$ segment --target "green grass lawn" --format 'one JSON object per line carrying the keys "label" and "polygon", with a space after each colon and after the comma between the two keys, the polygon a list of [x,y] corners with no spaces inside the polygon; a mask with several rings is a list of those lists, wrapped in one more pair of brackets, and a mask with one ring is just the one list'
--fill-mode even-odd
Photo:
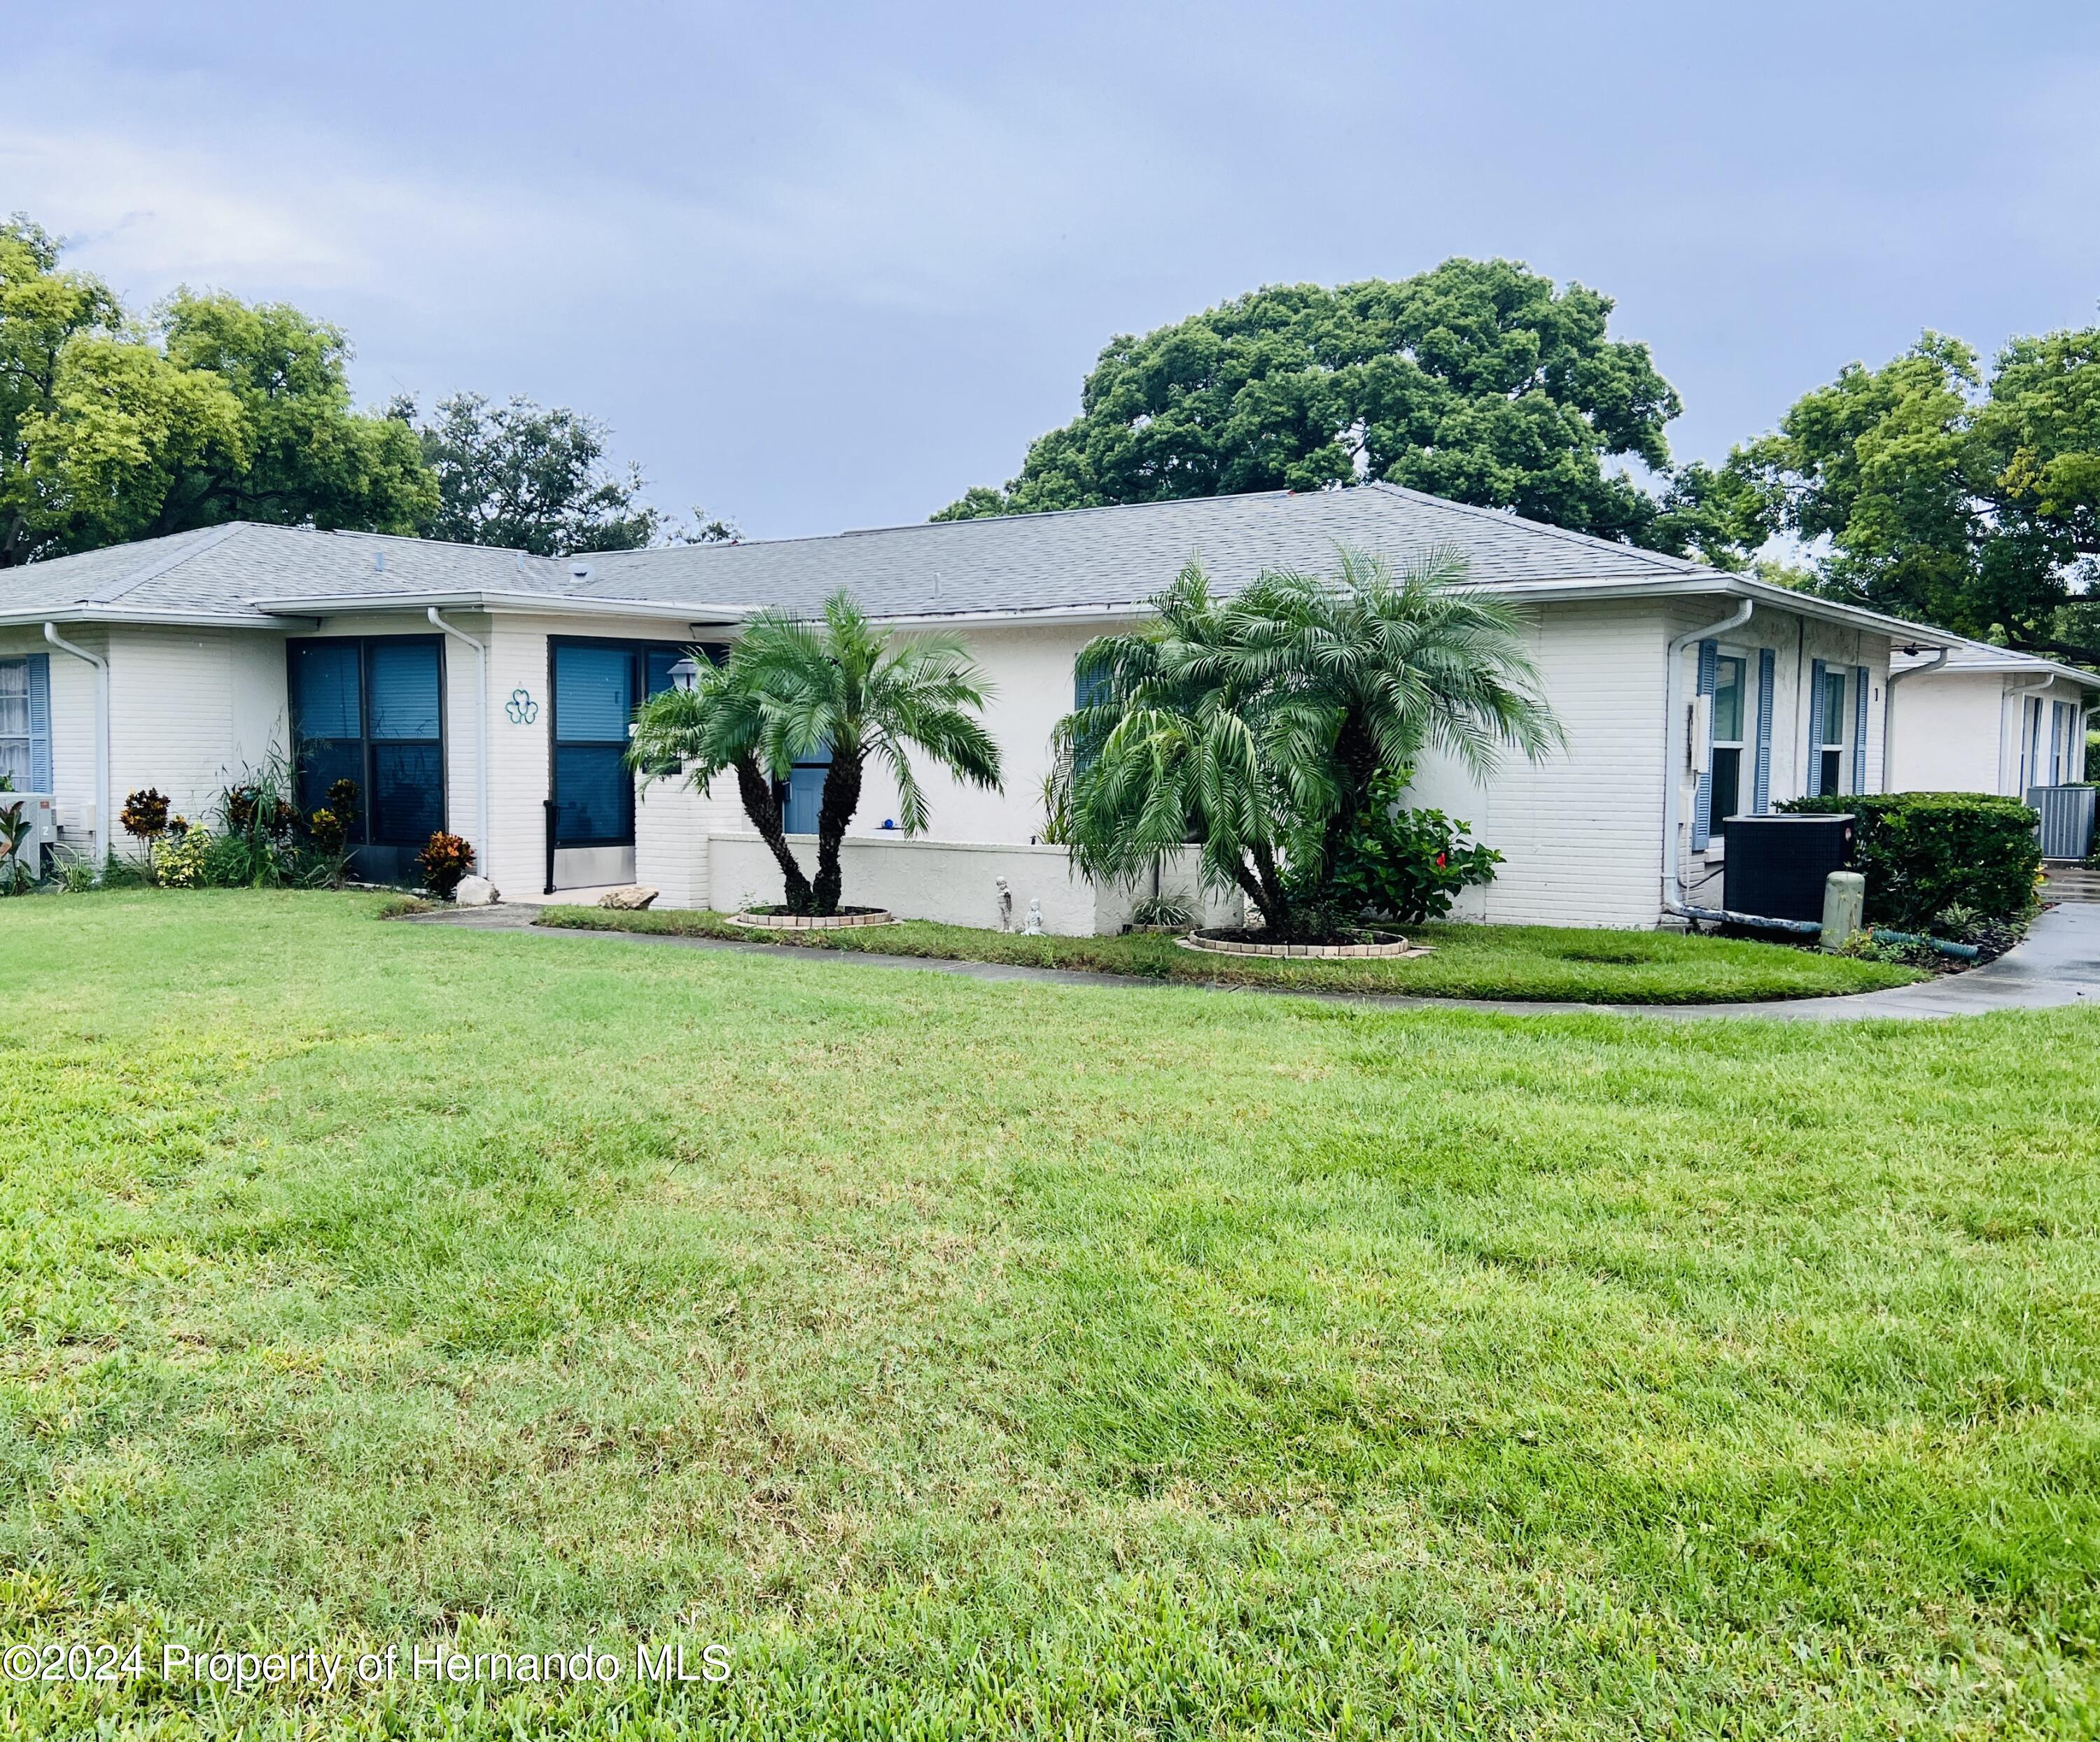
{"label": "green grass lawn", "polygon": [[1123,1736],[2090,1735],[2100,1723],[2100,1012],[2024,1013],[1939,1025],[1677,1024],[1612,1014],[1517,1017],[858,972],[821,958],[598,947],[582,940],[379,923],[370,896],[137,893],[0,902],[0,1633],[6,1641],[111,1641],[359,1652],[436,1640],[462,1652],[727,1646],[726,1682],[560,1691],[492,1684],[212,1694],[184,1684],[0,1685],[0,1735]]}
{"label": "green grass lawn", "polygon": [[558,906],[545,910],[538,923],[558,928],[612,930],[755,941],[796,946],[1076,969],[1198,984],[1295,986],[1308,990],[1476,999],[1639,1003],[1735,1002],[1859,992],[1911,982],[1926,977],[1909,967],[1833,956],[1767,942],[1652,932],[1435,924],[1408,928],[1411,939],[1433,946],[1432,954],[1415,958],[1279,961],[1193,952],[1161,933],[1096,937],[1032,937],[920,921],[831,932],[791,933],[733,926],[714,911],[620,912],[593,907]]}

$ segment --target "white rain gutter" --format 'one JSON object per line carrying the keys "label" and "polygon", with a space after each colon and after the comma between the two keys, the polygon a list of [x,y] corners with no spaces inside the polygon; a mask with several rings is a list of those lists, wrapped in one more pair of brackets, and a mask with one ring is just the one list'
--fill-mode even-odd
{"label": "white rain gutter", "polygon": [[1739,628],[1749,621],[1757,604],[1754,598],[1745,598],[1729,616],[1673,638],[1667,645],[1665,680],[1665,752],[1661,878],[1662,905],[1668,911],[1676,911],[1683,903],[1678,848],[1678,833],[1683,781],[1677,754],[1683,692],[1683,656],[1687,648]]}
{"label": "white rain gutter", "polygon": [[60,637],[55,621],[46,620],[42,626],[45,640],[55,648],[90,664],[96,673],[95,734],[95,797],[94,807],[93,853],[95,875],[99,878],[108,859],[108,812],[110,802],[111,772],[109,670],[107,660]]}
{"label": "white rain gutter", "polygon": [[1885,678],[1883,743],[1881,788],[1885,794],[1891,790],[1894,739],[1893,724],[1895,692],[1898,682],[1945,668],[1952,650],[1943,646],[1934,649],[1934,657],[1929,662],[1898,672],[1890,670]]}
{"label": "white rain gutter", "polygon": [[476,849],[481,876],[488,877],[491,846],[489,834],[490,704],[488,690],[489,679],[487,645],[443,620],[437,606],[427,609],[427,620],[433,626],[475,650],[477,656],[477,687],[478,705],[476,788],[477,819]]}

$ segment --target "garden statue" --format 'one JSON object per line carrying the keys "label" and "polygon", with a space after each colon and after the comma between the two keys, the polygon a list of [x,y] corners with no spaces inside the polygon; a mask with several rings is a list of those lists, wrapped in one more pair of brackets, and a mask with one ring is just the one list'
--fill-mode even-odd
{"label": "garden statue", "polygon": [[1027,912],[1022,935],[1030,936],[1043,936],[1043,918],[1039,898],[1031,898]]}
{"label": "garden statue", "polygon": [[1013,898],[1008,880],[1002,876],[994,878],[997,892],[996,902],[999,928],[1003,932],[1010,932],[1012,928]]}

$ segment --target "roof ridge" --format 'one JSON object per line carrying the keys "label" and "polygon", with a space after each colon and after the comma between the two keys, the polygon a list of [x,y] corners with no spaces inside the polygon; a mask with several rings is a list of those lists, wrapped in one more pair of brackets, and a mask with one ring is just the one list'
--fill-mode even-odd
{"label": "roof ridge", "polygon": [[1714,567],[1621,540],[1604,538],[1509,511],[1447,499],[1383,479],[1374,479],[1356,487],[1374,488],[1438,509],[1489,519],[1587,546],[1600,547],[1653,564],[1668,572],[1700,572]]}
{"label": "roof ridge", "polygon": [[841,539],[941,530],[990,523],[1041,522],[1079,516],[1184,506],[1207,501],[1246,501],[1258,499],[1308,496],[1326,492],[1282,489],[1218,492],[1208,496],[1163,498],[1148,501],[1098,504],[1065,509],[1030,511],[946,520],[932,519],[881,526],[846,528],[832,533],[798,535],[792,537],[710,541],[680,545],[646,546],[587,554],[616,558],[661,554],[671,550],[704,550],[830,542]]}
{"label": "roof ridge", "polygon": [[107,583],[83,597],[80,602],[86,604],[112,604],[148,582],[174,569],[193,557],[220,545],[252,523],[237,520],[199,531],[176,549],[115,581]]}

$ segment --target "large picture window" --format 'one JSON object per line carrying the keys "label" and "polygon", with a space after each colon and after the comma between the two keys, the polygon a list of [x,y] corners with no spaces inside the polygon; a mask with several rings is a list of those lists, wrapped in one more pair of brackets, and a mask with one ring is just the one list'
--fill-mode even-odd
{"label": "large picture window", "polygon": [[350,779],[358,788],[358,812],[349,829],[349,840],[367,874],[385,880],[399,876],[429,837],[446,825],[443,716],[443,646],[438,637],[384,637],[293,641],[289,646],[290,694],[298,766],[298,803],[307,814],[324,805],[336,782]]}

